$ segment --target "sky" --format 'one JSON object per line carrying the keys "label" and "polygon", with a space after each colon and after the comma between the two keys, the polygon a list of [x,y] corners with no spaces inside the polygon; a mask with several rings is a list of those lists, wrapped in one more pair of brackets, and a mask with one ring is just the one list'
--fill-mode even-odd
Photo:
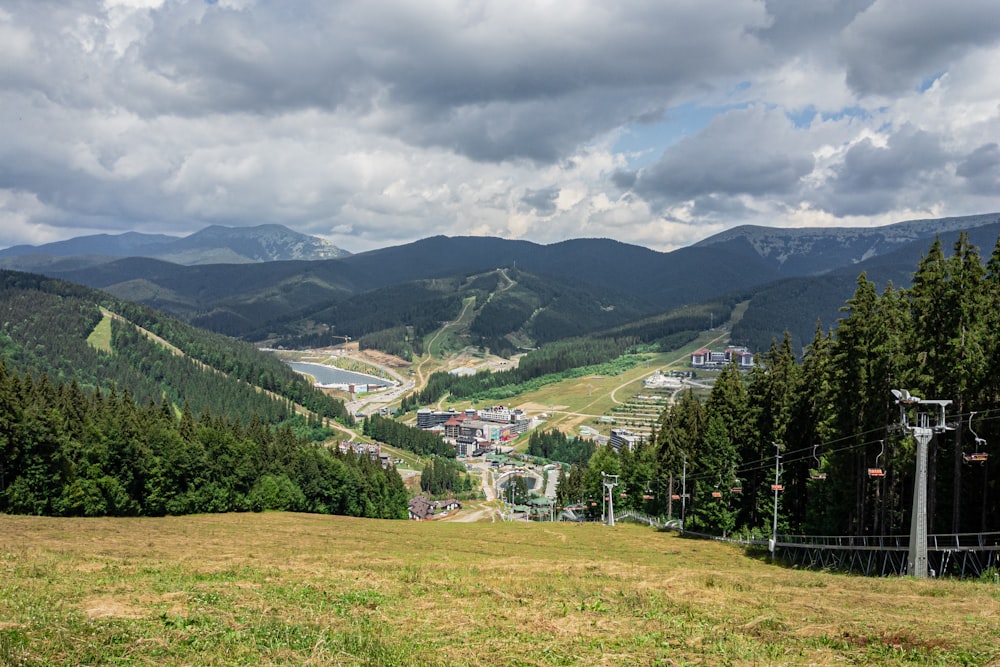
{"label": "sky", "polygon": [[1000,211],[1000,3],[995,0],[542,0],[50,0],[0,0],[0,247],[45,243],[83,235],[134,231],[184,236],[210,225],[243,226],[277,223],[357,252],[438,235],[482,235],[549,243],[571,238],[610,238],[666,252],[737,225],[756,224],[778,227],[875,226],[905,220]]}

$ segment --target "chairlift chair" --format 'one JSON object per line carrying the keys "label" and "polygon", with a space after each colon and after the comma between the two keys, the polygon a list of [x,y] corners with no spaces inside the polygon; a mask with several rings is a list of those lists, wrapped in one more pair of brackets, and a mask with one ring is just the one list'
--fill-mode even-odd
{"label": "chairlift chair", "polygon": [[868,468],[868,476],[871,478],[881,478],[885,477],[885,473],[884,469],[878,466],[879,459],[884,455],[885,447],[884,440],[880,440],[881,450],[879,454],[876,458],[876,467]]}
{"label": "chairlift chair", "polygon": [[818,445],[814,445],[813,452],[813,456],[816,462],[816,468],[809,471],[809,477],[813,480],[825,480],[827,477],[827,473],[820,471],[821,462],[817,454],[817,449]]}
{"label": "chairlift chair", "polygon": [[978,451],[968,454],[963,454],[963,457],[966,462],[973,462],[984,463],[988,460],[989,454],[982,450],[987,444],[985,439],[979,437],[977,433],[972,428],[972,420],[976,412],[971,412],[969,418],[969,429],[974,438],[976,448]]}

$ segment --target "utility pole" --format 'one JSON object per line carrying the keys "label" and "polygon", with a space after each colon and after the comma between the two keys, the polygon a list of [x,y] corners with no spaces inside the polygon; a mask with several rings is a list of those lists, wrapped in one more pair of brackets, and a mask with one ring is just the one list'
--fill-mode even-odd
{"label": "utility pole", "polygon": [[669,476],[667,496],[667,514],[668,518],[673,519],[673,509],[672,505],[673,499],[673,485],[674,481],[673,474],[672,471]]}
{"label": "utility pole", "polygon": [[686,491],[686,453],[683,458],[682,479],[682,489],[681,500],[682,504],[681,515],[681,528],[683,529],[686,516],[686,500],[687,496]]}
{"label": "utility pole", "polygon": [[772,442],[776,449],[775,476],[775,480],[772,489],[774,493],[774,500],[772,536],[769,542],[769,550],[773,561],[776,548],[776,543],[778,519],[778,495],[782,488],[779,482],[781,451],[781,445],[776,442]]}
{"label": "utility pole", "polygon": [[[901,426],[913,436],[917,442],[916,464],[907,566],[907,575],[919,578],[928,577],[927,534],[928,527],[927,494],[928,457],[929,444],[934,434],[949,430],[945,418],[945,407],[951,404],[952,400],[926,400],[911,395],[905,390],[891,390],[900,408]],[[930,414],[918,411],[920,405],[933,405],[938,407],[938,416],[935,424],[931,425]],[[917,422],[914,426],[909,423],[907,411],[911,406],[918,406]]]}
{"label": "utility pole", "polygon": [[618,475],[605,474],[602,470],[601,476],[604,490],[607,495],[608,502],[607,503],[608,512],[607,517],[607,525],[611,526],[615,526],[615,520],[613,506],[613,488],[618,485]]}

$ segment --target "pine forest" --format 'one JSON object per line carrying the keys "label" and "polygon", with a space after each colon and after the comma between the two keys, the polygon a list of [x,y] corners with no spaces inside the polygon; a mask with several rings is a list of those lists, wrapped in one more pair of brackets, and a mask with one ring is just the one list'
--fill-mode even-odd
{"label": "pine forest", "polygon": [[775,470],[780,456],[779,531],[786,534],[833,535],[905,535],[909,526],[915,463],[915,440],[900,424],[900,411],[892,390],[906,390],[923,399],[952,401],[947,408],[948,430],[933,436],[928,464],[930,533],[963,533],[995,530],[1000,524],[1000,489],[997,485],[1000,390],[1000,242],[985,263],[963,233],[949,256],[937,239],[919,263],[910,288],[900,289],[888,284],[882,292],[862,273],[833,333],[818,326],[800,361],[787,336],[760,356],[756,367],[744,375],[731,366],[721,372],[709,396],[702,402],[688,392],[662,414],[651,442],[617,454],[609,447],[599,448],[587,464],[575,465],[559,480],[559,502],[586,506],[592,514],[600,514],[602,492],[600,472],[621,475],[615,505],[657,515],[686,516],[685,528],[721,536],[770,529],[774,505]]}

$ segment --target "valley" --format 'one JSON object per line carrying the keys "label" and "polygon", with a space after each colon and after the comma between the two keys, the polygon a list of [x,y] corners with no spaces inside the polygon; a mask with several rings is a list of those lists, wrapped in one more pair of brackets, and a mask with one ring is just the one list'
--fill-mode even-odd
{"label": "valley", "polygon": [[[906,521],[905,489],[911,484],[904,438],[890,433],[883,401],[898,376],[920,388],[928,376],[892,346],[932,339],[923,310],[965,300],[974,345],[991,350],[987,332],[994,275],[963,270],[980,257],[970,235],[960,234],[952,257],[936,239],[916,269],[921,282],[884,292],[864,273],[851,279],[855,291],[838,305],[839,327],[826,333],[815,321],[813,343],[803,350],[791,330],[750,351],[738,347],[742,330],[773,331],[786,318],[773,316],[761,330],[761,313],[776,313],[800,297],[821,304],[813,287],[826,281],[838,289],[859,265],[900,267],[931,227],[912,224],[883,254],[865,251],[863,261],[817,280],[801,275],[754,288],[744,268],[774,261],[799,271],[823,250],[819,237],[743,230],[698,247],[708,273],[690,271],[687,295],[717,294],[664,311],[649,301],[664,278],[693,265],[669,266],[656,254],[603,241],[555,244],[558,248],[494,240],[437,238],[380,252],[380,271],[356,273],[366,260],[350,258],[269,264],[267,272],[225,265],[178,267],[161,262],[143,280],[169,290],[192,322],[233,325],[250,314],[267,344],[238,341],[88,288],[31,274],[4,273],[11,322],[3,342],[16,362],[13,386],[50,373],[64,387],[69,380],[131,399],[181,423],[164,425],[183,434],[162,447],[192,448],[191,457],[219,444],[212,430],[218,421],[249,446],[275,436],[326,449],[347,439],[384,465],[395,460],[410,495],[432,488],[437,499],[460,493],[477,520],[497,516],[474,489],[482,482],[491,487],[489,471],[473,482],[454,454],[495,456],[490,466],[542,465],[558,460],[564,483],[546,493],[595,515],[603,473],[622,476],[622,509],[674,516],[678,482],[692,484],[689,521],[708,532],[758,528],[767,517],[771,448],[782,442],[776,476],[788,475],[787,507],[780,509],[791,530],[841,531],[848,520],[871,531],[897,531]],[[212,506],[203,494],[218,494],[218,508],[328,509],[315,473],[268,453],[253,462],[237,486],[217,487],[195,476],[179,507]],[[62,442],[70,462],[54,474],[59,513],[96,512],[99,507],[144,507],[144,470],[131,479],[114,479],[113,455],[91,465],[92,452]],[[953,474],[937,476],[937,530],[987,527],[995,510],[991,459],[979,455],[976,471],[958,469],[967,459],[963,437],[956,437]],[[319,391],[277,357],[393,380],[387,391]],[[958,416],[978,441],[992,438],[986,364],[963,371],[976,375],[975,416]],[[337,508],[359,514],[389,511],[363,501],[369,489],[339,478]],[[142,257],[103,263],[90,276],[110,283],[151,265]],[[842,365],[867,354],[885,375],[852,379]],[[868,433],[885,430],[881,438],[865,439],[850,420],[854,400],[870,402],[863,415]],[[15,507],[33,507],[43,493],[18,489],[1,496]],[[821,479],[856,479],[853,507]],[[880,468],[895,470],[876,483],[861,476],[877,458]],[[614,278],[599,273],[612,248],[622,269]],[[443,250],[446,269],[436,271],[411,261],[416,251],[431,265]],[[996,221],[985,215],[973,232],[981,236],[995,233]],[[178,474],[185,459],[171,456],[155,464]],[[948,299],[922,297],[920,292],[937,283]],[[739,270],[748,283],[736,290],[726,275]],[[21,471],[36,454],[18,455],[11,468]],[[840,432],[853,433],[849,446],[830,445]],[[753,252],[731,265],[720,260],[746,251],[745,240]],[[117,502],[117,488],[127,488],[131,504]],[[492,249],[487,269],[478,254]],[[635,267],[646,267],[651,275],[637,278]],[[98,445],[97,430],[81,436]],[[559,276],[526,271],[541,266]],[[805,253],[789,265],[787,253]],[[502,418],[491,406],[510,408]]]}

